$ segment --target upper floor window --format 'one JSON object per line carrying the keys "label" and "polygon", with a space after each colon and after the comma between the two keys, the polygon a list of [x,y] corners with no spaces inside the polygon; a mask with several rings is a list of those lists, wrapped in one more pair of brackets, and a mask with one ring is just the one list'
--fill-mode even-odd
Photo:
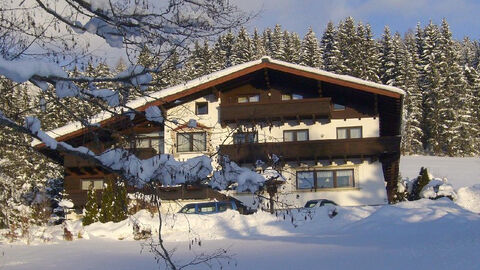
{"label": "upper floor window", "polygon": [[81,189],[84,190],[89,190],[91,186],[95,190],[99,190],[103,189],[103,180],[101,179],[82,179],[81,182]]}
{"label": "upper floor window", "polygon": [[305,171],[297,172],[297,189],[313,189],[332,188],[353,187],[355,186],[354,179],[354,169],[348,169],[346,170],[325,170]]}
{"label": "upper floor window", "polygon": [[259,102],[260,98],[260,95],[258,94],[254,94],[250,95],[246,95],[238,96],[237,98],[237,102],[240,103],[246,103],[255,102]]}
{"label": "upper floor window", "polygon": [[156,154],[164,153],[163,152],[163,145],[164,143],[163,138],[163,134],[155,133],[150,133],[148,134],[140,134],[136,135],[134,139],[130,142],[130,148],[133,149],[150,149],[154,150]]}
{"label": "upper floor window", "polygon": [[303,99],[303,96],[298,94],[282,94],[281,99],[283,100],[281,101],[292,100],[296,100]]}
{"label": "upper floor window", "polygon": [[195,114],[198,115],[203,115],[208,114],[208,103],[206,102],[196,102],[195,105]]}
{"label": "upper floor window", "polygon": [[343,127],[341,128],[337,128],[337,139],[347,139],[358,138],[362,138],[362,127]]}
{"label": "upper floor window", "polygon": [[309,140],[308,130],[306,129],[304,130],[292,130],[284,131],[283,133],[285,142],[298,141],[305,141]]}
{"label": "upper floor window", "polygon": [[258,139],[257,132],[238,132],[233,135],[233,140],[234,144],[250,143],[254,143],[258,142]]}
{"label": "upper floor window", "polygon": [[206,151],[206,133],[204,132],[191,132],[189,133],[177,133],[177,152],[197,152]]}

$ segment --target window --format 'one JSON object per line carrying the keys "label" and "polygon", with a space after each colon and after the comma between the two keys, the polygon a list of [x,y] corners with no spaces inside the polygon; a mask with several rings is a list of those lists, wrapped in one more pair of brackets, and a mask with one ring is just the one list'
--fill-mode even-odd
{"label": "window", "polygon": [[216,212],[216,207],[215,203],[205,203],[207,204],[202,204],[198,205],[198,211],[201,213],[211,213]]}
{"label": "window", "polygon": [[149,148],[155,150],[156,154],[164,153],[163,152],[163,144],[164,146],[163,134],[159,134],[157,131],[157,133],[143,134],[139,134],[135,137],[133,141],[130,142],[130,148],[133,149],[147,149]]}
{"label": "window", "polygon": [[195,114],[198,115],[203,115],[208,114],[208,103],[206,102],[196,102],[195,105]]}
{"label": "window", "polygon": [[296,141],[305,141],[309,140],[308,131],[309,130],[290,130],[288,131],[284,131],[284,140],[285,142]]}
{"label": "window", "polygon": [[307,171],[303,171],[297,172],[297,189],[315,189],[332,188],[353,187],[355,186],[354,181],[354,171],[352,168],[347,170],[325,170]]}
{"label": "window", "polygon": [[85,180],[81,180],[81,189],[84,190],[88,190],[90,189],[90,185],[93,185],[93,189],[95,190],[99,190],[103,189],[103,180],[101,179],[83,179]]}
{"label": "window", "polygon": [[258,137],[256,132],[238,132],[233,135],[233,143],[235,144],[250,143],[254,143],[258,142]]}
{"label": "window", "polygon": [[254,94],[252,95],[246,95],[237,97],[237,102],[240,103],[246,103],[255,102],[259,102],[260,98],[260,95],[258,94]]}
{"label": "window", "polygon": [[298,94],[282,94],[281,99],[284,101],[289,100],[293,100],[291,99],[296,100],[303,99],[303,96]]}
{"label": "window", "polygon": [[337,139],[347,139],[358,138],[362,138],[362,127],[343,127],[341,128],[337,128]]}
{"label": "window", "polygon": [[345,110],[346,106],[345,108],[345,105],[341,105],[341,104],[334,103],[333,105],[333,109],[334,111],[338,111]]}
{"label": "window", "polygon": [[206,133],[204,132],[194,132],[192,133],[177,133],[177,152],[197,152],[206,151]]}

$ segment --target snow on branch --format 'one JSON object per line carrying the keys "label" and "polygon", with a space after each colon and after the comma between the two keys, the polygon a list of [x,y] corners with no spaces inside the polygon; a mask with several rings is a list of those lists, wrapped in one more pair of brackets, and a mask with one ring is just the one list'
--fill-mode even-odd
{"label": "snow on branch", "polygon": [[237,185],[235,189],[239,192],[247,191],[254,192],[260,189],[264,184],[267,179],[263,176],[255,172],[250,169],[241,167],[234,162],[230,161],[228,157],[220,157],[221,161],[223,170],[219,171],[215,171],[211,179],[210,184],[212,188],[223,190],[227,189],[230,185]]}
{"label": "snow on branch", "polygon": [[149,106],[145,111],[145,115],[147,120],[159,123],[163,123],[164,122],[164,118],[160,109],[156,106]]}

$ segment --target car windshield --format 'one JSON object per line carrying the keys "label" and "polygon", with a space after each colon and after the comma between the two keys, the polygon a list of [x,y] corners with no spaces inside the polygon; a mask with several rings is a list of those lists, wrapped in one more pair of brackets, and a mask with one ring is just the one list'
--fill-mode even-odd
{"label": "car windshield", "polygon": [[195,213],[195,205],[187,205],[183,207],[180,211],[180,213]]}
{"label": "car windshield", "polygon": [[305,208],[310,208],[314,207],[317,203],[317,201],[310,201],[306,203]]}

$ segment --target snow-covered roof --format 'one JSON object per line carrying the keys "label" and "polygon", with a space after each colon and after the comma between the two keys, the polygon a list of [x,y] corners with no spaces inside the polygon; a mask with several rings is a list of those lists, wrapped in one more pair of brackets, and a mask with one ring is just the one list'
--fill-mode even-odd
{"label": "snow-covered roof", "polygon": [[[148,106],[159,105],[155,102],[165,102],[164,98],[185,92],[185,96],[197,92],[189,90],[195,89],[202,90],[215,85],[221,83],[223,78],[236,74],[240,76],[265,68],[269,68],[287,72],[297,71],[301,73],[300,76],[310,77],[320,80],[329,80],[349,87],[360,88],[364,91],[371,92],[378,90],[374,93],[395,97],[400,97],[406,95],[402,89],[395,87],[372,82],[346,75],[339,75],[331,72],[273,59],[267,56],[265,56],[260,59],[237,65],[194,79],[184,83],[160,90],[150,94],[148,97],[141,97],[127,103],[127,107],[144,111]],[[58,140],[62,140],[67,136],[84,128],[81,122],[77,121],[47,132],[49,136]],[[92,125],[100,125],[113,117],[114,113],[103,111],[89,120]],[[35,140],[31,143],[34,147],[43,143],[41,141]]]}

